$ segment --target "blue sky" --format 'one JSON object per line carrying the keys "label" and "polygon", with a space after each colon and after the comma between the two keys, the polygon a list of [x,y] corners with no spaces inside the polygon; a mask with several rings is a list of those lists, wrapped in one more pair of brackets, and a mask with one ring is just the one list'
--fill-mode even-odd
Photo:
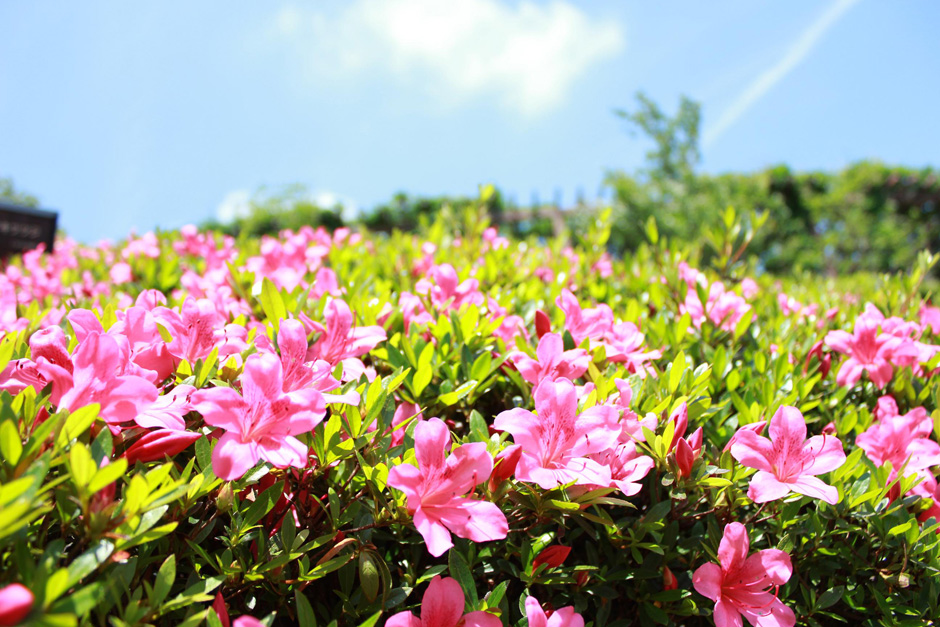
{"label": "blue sky", "polygon": [[863,157],[912,166],[938,165],[940,130],[936,112],[940,96],[940,52],[933,26],[940,22],[940,4],[930,1],[827,0],[823,2],[599,2],[478,0],[357,0],[313,2],[88,2],[5,0],[0,6],[0,172],[59,212],[61,226],[86,242],[196,222],[229,211],[259,187],[301,183],[317,194],[331,194],[367,208],[401,191],[417,194],[474,194],[479,183],[493,182],[522,204],[534,197],[573,199],[579,190],[594,198],[607,169],[636,169],[647,147],[611,111],[633,106],[635,92],[643,90],[670,111],[683,93],[703,103],[704,171],[754,170],[783,161],[798,169],[835,169]]}

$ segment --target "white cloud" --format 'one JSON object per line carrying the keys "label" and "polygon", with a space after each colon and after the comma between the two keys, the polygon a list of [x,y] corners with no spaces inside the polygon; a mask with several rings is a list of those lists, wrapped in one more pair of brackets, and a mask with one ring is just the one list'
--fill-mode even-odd
{"label": "white cloud", "polygon": [[527,116],[545,112],[562,103],[578,77],[594,63],[619,53],[625,43],[620,25],[591,18],[569,2],[560,0],[544,5],[526,1],[511,5],[499,0],[460,0],[454,3],[437,0],[353,0],[336,15],[326,15],[311,8],[288,5],[275,16],[274,27],[279,39],[289,42],[308,68],[317,78],[346,76],[372,70],[419,83],[432,96],[446,104],[458,104],[473,97],[496,97],[503,106]]}
{"label": "white cloud", "polygon": [[251,208],[251,193],[246,190],[235,190],[227,194],[218,206],[216,210],[216,217],[221,223],[226,224],[233,222],[237,219],[246,217],[250,214]]}
{"label": "white cloud", "polygon": [[711,145],[749,111],[752,106],[802,62],[826,33],[858,0],[835,0],[800,36],[789,48],[780,60],[762,73],[744,89],[724,112],[714,125],[706,128],[703,134],[703,146],[706,148]]}

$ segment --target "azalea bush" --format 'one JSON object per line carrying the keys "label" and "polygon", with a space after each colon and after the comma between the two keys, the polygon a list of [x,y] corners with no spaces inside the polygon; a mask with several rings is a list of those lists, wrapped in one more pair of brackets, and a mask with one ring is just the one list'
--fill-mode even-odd
{"label": "azalea bush", "polygon": [[651,220],[644,230],[647,241],[630,259],[611,259],[605,248],[611,225],[604,215],[575,237],[576,243],[509,240],[487,225],[485,196],[459,220],[439,220],[416,236],[305,228],[259,239],[235,238],[191,227],[88,247],[62,238],[52,253],[34,250],[6,263],[0,281],[0,625],[236,625],[542,626],[709,625],[931,625],[940,614],[938,383],[940,314],[923,282],[935,260],[925,252],[903,276],[772,277],[761,274],[747,248],[758,220],[729,211],[707,241],[691,246],[664,241]]}

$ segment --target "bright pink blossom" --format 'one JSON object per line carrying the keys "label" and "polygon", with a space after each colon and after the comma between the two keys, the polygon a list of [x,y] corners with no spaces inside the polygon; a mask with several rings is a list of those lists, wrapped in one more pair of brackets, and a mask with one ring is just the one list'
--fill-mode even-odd
{"label": "bright pink blossom", "polygon": [[540,603],[535,597],[530,596],[526,598],[525,607],[529,627],[584,627],[584,620],[582,616],[574,611],[573,606],[567,606],[554,611],[550,616],[543,610]]}
{"label": "bright pink blossom", "polygon": [[323,316],[326,324],[312,323],[314,330],[322,334],[307,351],[307,361],[324,360],[332,366],[343,363],[343,381],[357,380],[367,369],[360,358],[386,339],[385,329],[378,326],[369,326],[353,327],[354,317],[348,305],[341,299],[333,299],[326,305]]}
{"label": "bright pink blossom", "polygon": [[755,627],[794,627],[796,620],[795,613],[778,598],[777,589],[788,581],[793,573],[790,557],[786,552],[775,549],[760,550],[749,556],[749,540],[745,526],[737,522],[726,524],[718,552],[720,564],[708,563],[701,566],[693,573],[693,585],[700,594],[716,602],[714,613],[715,627],[739,627],[743,624],[742,617]]}
{"label": "bright pink blossom", "polygon": [[856,443],[874,463],[880,466],[890,461],[892,468],[890,481],[896,477],[903,466],[907,474],[915,473],[925,477],[930,475],[929,468],[940,464],[940,444],[929,438],[933,431],[933,422],[924,407],[917,407],[903,415],[898,415],[897,405],[891,397],[883,397],[879,400],[875,415],[880,419],[856,437]]}
{"label": "bright pink blossom", "polygon": [[406,611],[392,615],[384,625],[388,627],[501,627],[502,621],[496,616],[487,612],[477,611],[464,615],[465,597],[460,584],[453,578],[442,578],[438,575],[431,580],[422,599],[420,617]]}
{"label": "bright pink blossom", "polygon": [[420,294],[429,296],[434,307],[440,311],[457,310],[466,305],[482,305],[485,301],[485,297],[479,290],[479,281],[474,278],[469,278],[461,282],[454,267],[448,263],[430,267],[427,277],[420,280],[416,283],[415,289]]}
{"label": "bright pink blossom", "polygon": [[108,334],[94,332],[89,334],[78,344],[72,357],[73,372],[69,374],[65,369],[59,369],[59,380],[53,383],[52,403],[61,409],[73,410],[95,403],[100,404],[100,415],[115,431],[119,424],[131,421],[157,400],[158,391],[152,382],[140,376],[119,374],[126,370],[128,362],[127,355],[122,352],[117,340]]}
{"label": "bright pink blossom", "polygon": [[736,440],[731,447],[731,455],[743,465],[759,470],[751,479],[748,496],[756,502],[761,503],[782,498],[791,492],[802,494],[834,504],[838,501],[838,491],[815,476],[839,468],[846,459],[841,441],[833,436],[824,435],[811,437],[807,441],[805,419],[797,408],[783,405],[776,411],[769,424],[769,439],[759,435],[754,431],[742,429],[735,434]]}
{"label": "bright pink blossom", "polygon": [[547,333],[541,336],[536,353],[538,358],[534,359],[522,351],[514,351],[508,356],[525,380],[536,386],[544,379],[553,380],[559,378],[565,378],[573,381],[582,376],[588,369],[591,359],[590,355],[583,349],[574,349],[564,352],[562,336],[556,333]]}
{"label": "bright pink blossom", "polygon": [[648,374],[656,375],[655,371],[648,362],[662,357],[662,352],[658,350],[647,350],[644,346],[645,336],[633,322],[622,322],[612,326],[604,338],[607,360],[616,363],[626,363],[628,372],[636,374],[643,378]]}
{"label": "bright pink blossom", "polygon": [[545,490],[572,482],[585,485],[611,485],[611,470],[589,457],[612,449],[618,442],[621,428],[618,422],[619,413],[614,407],[599,405],[578,413],[578,401],[574,385],[564,378],[553,382],[545,380],[535,389],[534,400],[538,415],[522,408],[511,409],[496,415],[494,428],[512,433],[515,443],[522,446],[523,452],[516,470],[516,479],[535,482]]}
{"label": "bright pink blossom", "polygon": [[853,334],[839,330],[829,332],[825,339],[826,345],[838,352],[849,355],[848,359],[842,364],[837,375],[837,384],[850,387],[859,381],[863,373],[867,372],[870,379],[877,387],[882,388],[891,380],[893,373],[892,362],[900,356],[916,357],[917,352],[910,340],[887,333],[881,332],[878,322],[866,317],[859,317],[856,322]]}
{"label": "bright pink blossom", "polygon": [[613,313],[609,306],[605,304],[598,305],[596,308],[582,309],[578,299],[568,289],[563,289],[560,296],[556,300],[556,304],[565,314],[565,328],[571,335],[577,346],[587,337],[596,342],[600,342],[607,333],[612,330],[614,323]]}
{"label": "bright pink blossom", "polygon": [[206,424],[224,429],[226,433],[220,437],[212,453],[213,471],[225,481],[239,478],[262,458],[279,468],[293,467],[302,468],[307,464],[308,448],[293,436],[311,431],[325,416],[325,400],[318,390],[311,388],[288,393],[283,392],[283,381],[281,363],[275,355],[259,353],[247,358],[241,379],[242,395],[231,388],[219,387],[199,390],[192,395],[193,408],[203,415]]}
{"label": "bright pink blossom", "polygon": [[448,455],[451,447],[451,434],[445,423],[436,417],[417,424],[414,431],[415,455],[419,465],[401,464],[389,470],[387,485],[406,493],[408,510],[413,513],[415,526],[424,539],[431,554],[437,558],[453,546],[450,533],[478,542],[505,538],[508,532],[508,522],[496,504],[464,496],[475,487],[488,479],[493,469],[493,457],[487,452],[485,443],[472,443],[459,446]]}

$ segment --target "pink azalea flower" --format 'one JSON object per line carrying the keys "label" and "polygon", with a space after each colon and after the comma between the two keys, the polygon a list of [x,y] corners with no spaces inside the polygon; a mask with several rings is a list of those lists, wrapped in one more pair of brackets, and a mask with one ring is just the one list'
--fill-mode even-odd
{"label": "pink azalea flower", "polygon": [[607,487],[614,487],[618,489],[626,496],[631,496],[639,493],[642,488],[641,481],[656,464],[651,457],[639,453],[634,442],[630,441],[598,454],[593,454],[589,457],[610,470],[611,480]]}
{"label": "pink azalea flower", "polygon": [[614,323],[614,316],[609,306],[602,304],[595,308],[582,309],[578,300],[569,290],[563,289],[560,296],[556,300],[556,304],[565,314],[565,329],[569,331],[576,344],[580,345],[585,338],[590,338],[597,342],[601,341],[605,335],[612,330]]}
{"label": "pink azalea flower", "polygon": [[890,461],[892,467],[891,480],[897,477],[899,471],[903,466],[907,474],[915,473],[925,477],[930,475],[929,468],[940,464],[940,444],[930,439],[933,429],[933,421],[922,406],[915,408],[904,415],[898,415],[897,404],[889,397],[883,397],[879,400],[875,415],[880,419],[856,437],[856,443],[874,463],[880,466]]}
{"label": "pink azalea flower", "polygon": [[612,480],[610,468],[595,461],[589,456],[607,451],[617,444],[621,429],[618,422],[619,412],[611,406],[599,405],[578,414],[578,401],[574,385],[565,378],[553,382],[545,380],[535,389],[534,400],[538,415],[522,408],[516,408],[505,411],[496,416],[493,427],[511,433],[516,444],[522,445],[523,452],[516,470],[516,479],[535,482],[545,490],[569,483],[608,486]]}
{"label": "pink azalea flower", "polygon": [[884,388],[894,375],[892,362],[900,351],[911,352],[904,347],[905,339],[880,331],[878,323],[868,318],[859,317],[856,322],[853,334],[839,330],[828,332],[824,343],[836,351],[850,356],[841,366],[837,374],[837,384],[850,387],[859,381],[863,373],[867,372],[870,379],[877,387]]}
{"label": "pink azalea flower", "polygon": [[458,275],[454,267],[449,264],[440,264],[429,269],[427,278],[420,279],[414,287],[419,294],[429,295],[432,303],[439,311],[457,310],[466,305],[482,305],[485,301],[484,295],[479,291],[479,280],[471,278],[460,282]]}
{"label": "pink azalea flower", "polygon": [[438,575],[431,580],[422,599],[420,617],[406,611],[396,613],[387,620],[386,627],[464,627],[501,627],[502,621],[494,615],[487,612],[477,611],[464,615],[465,597],[460,584],[453,578],[442,578]]}
{"label": "pink azalea flower", "polygon": [[731,447],[731,455],[743,465],[759,470],[751,479],[748,495],[753,501],[761,503],[781,498],[793,491],[834,504],[838,501],[838,491],[815,476],[836,469],[844,463],[846,458],[841,441],[836,437],[824,435],[811,437],[807,441],[805,419],[797,408],[783,405],[776,411],[769,424],[769,439],[759,435],[755,431],[740,429],[736,435],[736,440]]}
{"label": "pink azalea flower", "polygon": [[528,596],[525,602],[525,609],[529,627],[584,627],[584,620],[582,616],[575,612],[573,606],[567,606],[554,611],[550,616],[543,610],[538,600],[534,597]]}
{"label": "pink azalea flower", "polygon": [[643,432],[644,427],[652,431],[656,429],[658,421],[654,413],[649,413],[641,420],[630,406],[632,400],[633,390],[625,379],[616,378],[614,382],[619,392],[608,398],[608,403],[621,413],[620,421],[621,431],[618,441],[622,444],[630,442],[644,442],[646,438]]}
{"label": "pink azalea flower", "polygon": [[709,287],[707,302],[703,305],[696,289],[690,286],[687,292],[686,299],[679,307],[679,313],[689,313],[693,324],[696,328],[700,328],[706,319],[710,320],[713,324],[726,331],[733,332],[739,321],[747,315],[753,316],[750,305],[741,296],[726,290],[721,282],[715,282]]}
{"label": "pink azalea flower", "polygon": [[205,423],[225,430],[212,452],[213,470],[218,477],[228,481],[239,478],[262,458],[279,468],[293,467],[304,468],[307,463],[308,448],[293,436],[311,431],[325,416],[325,402],[321,393],[313,388],[287,393],[283,392],[283,380],[281,364],[275,355],[259,353],[247,358],[241,378],[242,395],[230,388],[219,387],[199,390],[192,395],[193,408],[203,416]]}
{"label": "pink azalea flower", "polygon": [[353,315],[348,305],[343,300],[333,299],[326,306],[324,313],[325,326],[315,322],[311,324],[321,335],[307,353],[307,360],[312,361],[316,359],[324,360],[332,366],[343,363],[343,380],[356,380],[365,370],[365,366],[359,357],[365,354],[387,338],[384,328],[376,326],[353,327]]}
{"label": "pink azalea flower", "polygon": [[415,426],[415,453],[419,466],[400,464],[389,471],[387,484],[407,494],[408,510],[413,513],[415,526],[425,541],[430,553],[437,558],[453,546],[450,533],[478,542],[505,538],[508,532],[508,522],[498,506],[492,503],[464,496],[480,483],[488,480],[493,468],[493,457],[487,452],[485,443],[472,443],[459,446],[448,456],[451,445],[450,431],[441,419],[431,418]]}
{"label": "pink azalea flower", "polygon": [[717,627],[740,627],[744,618],[755,627],[794,627],[796,620],[795,613],[777,597],[777,587],[786,583],[792,575],[792,566],[790,557],[786,552],[775,549],[760,550],[749,556],[749,539],[744,524],[733,522],[725,526],[718,552],[720,564],[709,563],[701,566],[693,573],[693,585],[700,594],[716,602],[713,615]]}
{"label": "pink azalea flower", "polygon": [[612,326],[611,330],[607,333],[604,339],[607,360],[616,363],[621,362],[627,364],[627,370],[631,373],[637,374],[644,379],[648,373],[655,377],[655,372],[647,362],[663,357],[661,351],[657,350],[648,351],[644,349],[645,336],[633,322],[622,322]]}
{"label": "pink azalea flower", "polygon": [[924,332],[930,332],[936,336],[940,331],[940,308],[926,304],[921,307],[920,313],[920,323]]}
{"label": "pink azalea flower", "polygon": [[544,379],[553,380],[559,378],[565,378],[573,381],[583,375],[588,369],[592,359],[585,349],[575,349],[564,352],[562,336],[556,333],[546,333],[541,338],[538,345],[535,359],[520,351],[514,351],[508,356],[525,380],[536,386]]}
{"label": "pink azalea flower", "polygon": [[74,410],[93,403],[100,403],[100,416],[115,431],[119,430],[118,425],[132,420],[153,403],[157,399],[158,391],[152,382],[140,376],[120,374],[126,369],[128,360],[121,350],[117,340],[107,334],[94,332],[89,334],[78,344],[72,357],[73,374],[59,368],[61,378],[53,384],[52,402],[60,409]]}

